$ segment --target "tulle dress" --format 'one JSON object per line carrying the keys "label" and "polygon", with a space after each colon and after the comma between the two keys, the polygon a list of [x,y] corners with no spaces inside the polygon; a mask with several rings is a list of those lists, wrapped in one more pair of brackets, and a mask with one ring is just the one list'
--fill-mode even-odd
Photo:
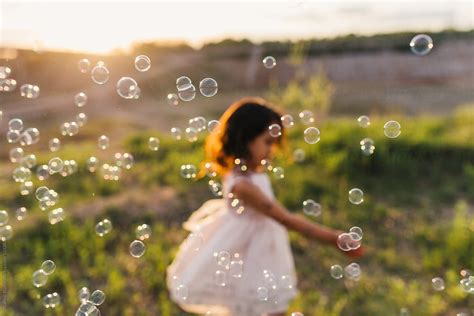
{"label": "tulle dress", "polygon": [[[287,229],[273,219],[246,206],[243,210],[231,198],[209,200],[193,213],[183,227],[191,232],[181,245],[174,260],[167,270],[167,284],[171,299],[187,312],[209,315],[230,315],[255,316],[267,313],[285,312],[290,302],[297,294],[294,262],[290,247]],[[227,197],[235,182],[244,180],[250,181],[261,189],[263,193],[271,199],[275,199],[268,175],[264,173],[253,173],[239,174],[233,170],[224,178],[223,187],[224,197]]]}

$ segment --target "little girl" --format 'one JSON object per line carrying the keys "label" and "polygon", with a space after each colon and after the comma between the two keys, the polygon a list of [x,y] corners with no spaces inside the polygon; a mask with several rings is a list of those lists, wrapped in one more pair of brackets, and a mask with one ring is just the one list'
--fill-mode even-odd
{"label": "little girl", "polygon": [[[287,228],[319,241],[336,246],[340,232],[321,226],[287,210],[275,199],[268,177],[261,162],[271,159],[274,149],[281,145],[284,129],[281,123],[281,115],[264,100],[259,98],[245,98],[231,105],[220,119],[220,127],[213,130],[206,140],[206,156],[216,172],[223,176],[223,199],[210,200],[194,213],[183,226],[191,232],[180,248],[173,263],[167,268],[167,283],[171,298],[185,311],[210,315],[255,316],[263,315],[282,316],[297,293],[294,263],[290,247]],[[269,132],[269,126],[277,123],[281,130],[279,138]],[[356,258],[362,254],[363,250],[359,248],[345,253]]]}

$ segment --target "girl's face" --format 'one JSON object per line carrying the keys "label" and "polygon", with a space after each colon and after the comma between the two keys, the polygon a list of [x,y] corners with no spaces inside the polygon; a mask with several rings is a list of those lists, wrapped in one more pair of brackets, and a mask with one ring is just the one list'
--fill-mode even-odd
{"label": "girl's face", "polygon": [[254,139],[254,140],[249,143],[248,148],[251,157],[250,159],[250,163],[252,166],[256,166],[260,165],[263,159],[268,159],[272,157],[274,145],[277,139],[277,138],[273,137],[266,131],[265,131]]}

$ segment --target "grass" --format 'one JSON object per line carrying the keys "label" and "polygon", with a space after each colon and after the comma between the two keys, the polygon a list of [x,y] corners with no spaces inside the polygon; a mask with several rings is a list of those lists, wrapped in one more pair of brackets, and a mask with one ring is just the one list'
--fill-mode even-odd
{"label": "grass", "polygon": [[[285,168],[285,180],[272,179],[277,198],[292,211],[301,212],[301,202],[309,197],[321,203],[324,214],[314,220],[333,227],[346,230],[355,225],[364,228],[364,242],[370,250],[360,262],[364,277],[356,284],[332,279],[328,273],[330,265],[350,263],[339,252],[292,233],[291,238],[299,279],[300,294],[291,306],[291,310],[301,310],[307,315],[398,315],[401,307],[407,307],[412,315],[446,315],[473,308],[473,299],[459,289],[459,270],[471,267],[474,242],[473,202],[474,198],[474,147],[472,143],[472,112],[467,108],[447,118],[396,118],[402,125],[402,135],[394,140],[383,136],[383,125],[388,117],[371,117],[372,123],[368,129],[359,128],[354,119],[333,119],[320,123],[321,141],[315,145],[307,145],[302,138],[303,126],[297,126],[290,130],[286,153],[278,156],[273,164]],[[85,162],[95,143],[85,140],[57,155],[77,159],[80,167],[77,173],[66,178],[56,175],[43,183],[60,194],[60,205],[69,214],[64,221],[53,226],[47,222],[46,213],[39,210],[33,196],[18,196],[17,186],[2,180],[0,203],[8,209],[16,236],[7,243],[8,275],[8,315],[70,315],[79,307],[78,290],[84,286],[105,291],[106,301],[100,308],[105,315],[187,315],[169,300],[165,282],[165,271],[185,233],[180,226],[182,221],[204,201],[213,197],[207,187],[206,179],[191,181],[181,178],[178,167],[185,163],[199,164],[203,158],[202,138],[197,142],[175,141],[167,135],[159,135],[161,145],[157,153],[148,149],[147,138],[158,133],[144,132],[128,136],[125,142],[126,150],[134,155],[136,165],[130,170],[124,170],[120,182],[103,181],[100,174],[86,171]],[[125,196],[133,189],[139,192],[143,200],[151,200],[150,191],[156,187],[173,189],[172,201],[158,200],[150,202],[167,206],[162,213],[147,209],[133,213],[134,199],[121,203],[107,203],[95,215],[77,214],[68,211],[91,202],[91,192],[95,194],[94,200]],[[128,245],[135,238],[134,230],[140,223],[149,223],[154,230],[144,257],[137,259],[128,255]],[[58,266],[44,288],[34,289],[30,276],[47,259],[53,259]],[[55,291],[61,294],[62,302],[58,308],[46,310],[42,305],[40,297]],[[113,232],[101,238],[94,233],[95,222],[108,217],[113,223]],[[353,186],[364,190],[364,203],[358,206],[349,204],[346,193]],[[360,152],[359,141],[365,137],[372,137],[376,147],[374,155],[367,157]],[[26,205],[30,213],[23,224],[14,220],[11,209]],[[431,277],[442,276],[446,283],[446,291],[436,293],[431,287]],[[305,149],[306,159],[298,164],[290,158],[295,148]],[[38,154],[40,163],[45,163],[49,156],[45,151]]]}

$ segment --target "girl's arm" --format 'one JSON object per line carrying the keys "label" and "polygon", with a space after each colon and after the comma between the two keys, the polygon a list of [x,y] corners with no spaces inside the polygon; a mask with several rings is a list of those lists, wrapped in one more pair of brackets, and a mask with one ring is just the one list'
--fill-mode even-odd
{"label": "girl's arm", "polygon": [[[288,211],[286,208],[276,201],[271,200],[256,186],[250,182],[243,179],[235,184],[232,191],[237,197],[243,201],[244,205],[248,205],[252,207],[256,210],[274,219],[289,229],[296,231],[310,238],[337,246],[337,238],[342,232],[328,228],[310,221],[298,214],[294,214]],[[357,257],[362,255],[363,251],[360,247],[358,252],[357,250],[346,252],[347,255]]]}

